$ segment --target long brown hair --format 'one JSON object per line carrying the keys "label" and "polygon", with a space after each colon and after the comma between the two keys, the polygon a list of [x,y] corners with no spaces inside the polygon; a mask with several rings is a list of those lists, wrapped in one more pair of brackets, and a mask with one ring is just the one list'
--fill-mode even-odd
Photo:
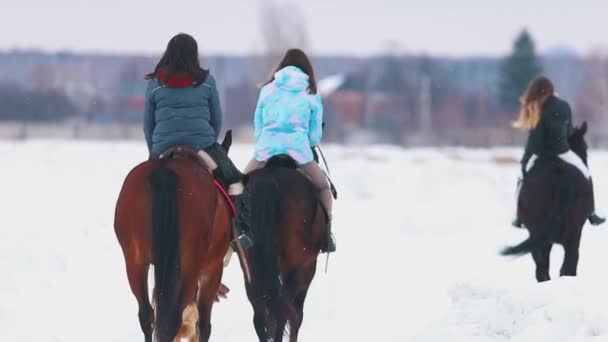
{"label": "long brown hair", "polygon": [[179,33],[170,40],[163,55],[155,67],[154,71],[146,74],[145,79],[151,79],[158,76],[159,71],[163,71],[168,79],[172,75],[179,73],[186,73],[197,83],[203,80],[208,75],[208,70],[204,69],[200,66],[198,51],[198,45],[195,39],[190,35],[183,33]]}
{"label": "long brown hair", "polygon": [[311,94],[317,94],[317,85],[312,64],[310,60],[304,51],[300,49],[290,49],[286,51],[286,52],[282,60],[274,70],[270,78],[260,86],[266,85],[274,81],[274,74],[278,71],[288,66],[293,66],[298,68],[304,72],[309,78],[309,83],[308,92]]}
{"label": "long brown hair", "polygon": [[521,107],[519,118],[513,123],[513,127],[525,129],[532,129],[536,127],[540,121],[541,118],[542,108],[548,98],[554,95],[554,87],[552,82],[545,76],[540,76],[531,81],[525,93],[520,99]]}

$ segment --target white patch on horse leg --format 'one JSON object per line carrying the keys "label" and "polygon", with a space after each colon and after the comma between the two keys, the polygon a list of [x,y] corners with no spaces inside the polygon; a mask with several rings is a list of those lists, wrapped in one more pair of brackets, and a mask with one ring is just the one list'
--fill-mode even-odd
{"label": "white patch on horse leg", "polygon": [[195,337],[196,339],[197,325],[199,318],[199,314],[198,309],[196,303],[192,302],[183,310],[182,317],[182,324],[173,342],[179,342],[183,338],[193,341],[192,338]]}

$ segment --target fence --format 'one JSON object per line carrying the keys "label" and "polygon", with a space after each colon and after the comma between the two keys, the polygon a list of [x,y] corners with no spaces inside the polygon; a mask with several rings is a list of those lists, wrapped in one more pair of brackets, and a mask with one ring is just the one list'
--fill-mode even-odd
{"label": "fence", "polygon": [[39,139],[63,139],[67,140],[76,139],[99,140],[143,140],[144,138],[141,126],[136,124],[124,125],[116,125],[84,124],[80,123],[60,124],[5,122],[0,124],[0,140],[16,140]]}

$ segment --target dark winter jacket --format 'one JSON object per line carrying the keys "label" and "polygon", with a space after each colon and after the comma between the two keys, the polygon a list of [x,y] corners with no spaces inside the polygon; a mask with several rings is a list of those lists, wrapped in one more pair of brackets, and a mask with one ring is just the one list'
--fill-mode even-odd
{"label": "dark winter jacket", "polygon": [[543,106],[540,120],[537,126],[530,130],[528,140],[525,149],[524,155],[521,162],[524,169],[532,155],[536,155],[540,157],[547,156],[555,156],[567,152],[570,148],[568,140],[573,131],[571,108],[567,102],[555,96],[550,96]]}
{"label": "dark winter jacket", "polygon": [[167,77],[160,71],[157,76],[149,81],[145,96],[144,131],[148,149],[151,155],[158,155],[175,145],[184,145],[199,150],[209,147],[216,142],[221,129],[222,119],[219,97],[214,77],[208,74],[202,80],[195,82],[186,74],[178,74]]}

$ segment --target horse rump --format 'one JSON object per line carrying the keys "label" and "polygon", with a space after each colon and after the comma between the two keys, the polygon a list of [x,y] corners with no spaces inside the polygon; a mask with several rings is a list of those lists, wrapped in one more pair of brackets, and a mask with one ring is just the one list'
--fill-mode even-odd
{"label": "horse rump", "polygon": [[[543,223],[537,227],[524,222],[530,233],[530,237],[517,245],[504,248],[500,254],[504,256],[516,255],[520,256],[541,248],[545,245],[559,241],[564,229],[566,215],[573,198],[574,186],[572,178],[577,176],[575,168],[556,158],[540,159],[524,181],[520,195],[525,195],[531,191],[538,192],[539,198],[554,200],[540,201],[527,201],[531,204],[524,208],[530,212],[524,216],[541,215],[545,217],[534,221]],[[532,189],[523,189],[527,186],[532,186]]]}

